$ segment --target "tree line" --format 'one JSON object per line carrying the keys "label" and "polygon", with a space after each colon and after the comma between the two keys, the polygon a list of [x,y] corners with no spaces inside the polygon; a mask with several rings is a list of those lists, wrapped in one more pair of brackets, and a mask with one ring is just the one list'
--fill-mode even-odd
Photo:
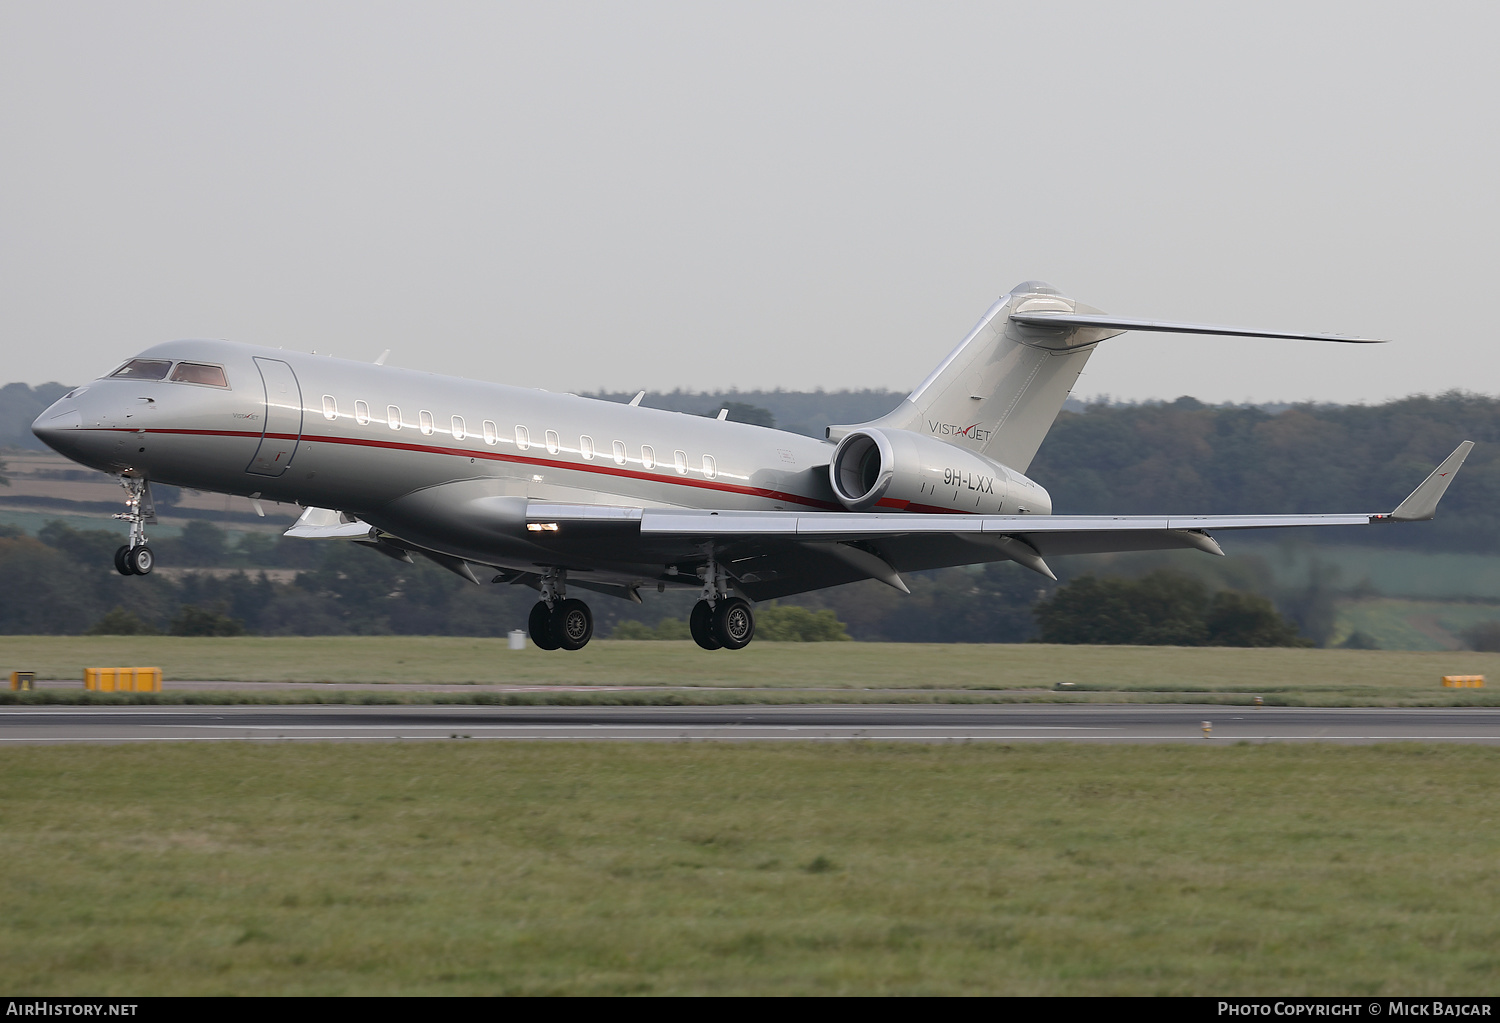
{"label": "tree line", "polygon": [[[1500,549],[1500,398],[1461,392],[1416,396],[1376,405],[1209,406],[1187,396],[1170,402],[1075,404],[1061,412],[1027,473],[1050,491],[1057,513],[1175,513],[1388,511],[1464,438],[1478,443],[1434,521],[1418,528],[1338,529],[1320,532],[1319,542],[1493,553]],[[781,391],[649,393],[643,404],[707,415],[729,407],[732,419],[819,436],[827,424],[864,422],[888,412],[902,397],[893,391],[794,392]],[[33,418],[66,390],[61,384],[0,386],[0,446],[41,447],[28,428]],[[627,402],[634,393],[602,391],[594,397]]]}
{"label": "tree line", "polygon": [[1184,396],[1171,403],[1099,404],[1060,414],[1027,474],[1050,489],[1058,513],[1187,514],[1245,513],[1382,512],[1391,510],[1464,439],[1477,443],[1432,522],[1417,526],[1351,527],[1318,531],[1318,542],[1493,553],[1500,549],[1500,399],[1452,391],[1438,396],[1416,396],[1378,405],[1295,405],[1275,413],[1250,406],[1209,406]]}
{"label": "tree line", "polygon": [[[1479,442],[1432,523],[1317,531],[1316,541],[1491,553],[1500,542],[1495,510],[1500,491],[1500,399],[1456,392],[1368,406],[1298,405],[1275,411],[1245,406],[1208,406],[1186,397],[1170,403],[1092,405],[1062,412],[1028,473],[1050,489],[1058,513],[1387,511],[1463,438]],[[85,633],[119,608],[106,627],[119,629],[128,616],[142,628],[162,632],[240,627],[258,634],[394,633],[498,635],[523,626],[536,593],[521,586],[474,587],[431,563],[403,565],[346,543],[287,540],[271,533],[228,532],[205,520],[193,520],[177,536],[155,543],[163,567],[243,568],[243,574],[118,577],[109,565],[121,534],[52,523],[33,537],[0,527],[0,568],[9,584],[0,595],[0,633]],[[1033,609],[1055,599],[1059,586],[1009,563],[913,574],[909,597],[873,581],[808,593],[779,603],[828,614],[853,638],[862,640],[1013,643],[1053,634]],[[1189,565],[1206,609],[1224,592],[1255,594],[1267,599],[1305,637],[1322,644],[1331,632],[1341,582],[1315,564],[1304,585],[1278,587],[1266,565],[1253,556],[1224,559],[1136,555],[1133,574],[1168,565]],[[600,637],[620,628],[666,635],[687,617],[693,593],[649,594],[643,606],[603,598],[593,601]],[[697,405],[683,410],[712,415],[734,397],[736,419],[775,422],[774,414],[749,400],[781,400],[791,414],[803,411],[798,392],[752,392],[712,396],[677,393],[659,398]],[[876,416],[891,392],[847,392],[841,422]],[[1073,558],[1053,564],[1066,586],[1114,565],[1098,559]],[[0,396],[42,402],[50,392],[11,384]],[[1176,633],[1218,642],[1207,618]],[[298,568],[295,582],[274,582],[259,569]],[[1099,602],[1119,591],[1101,578],[1092,593]],[[0,423],[30,424],[29,406]],[[1499,642],[1481,630],[1471,641],[1492,646]]]}
{"label": "tree line", "polygon": [[[0,591],[0,634],[169,634],[186,636],[376,634],[499,636],[523,627],[537,593],[523,586],[475,586],[420,558],[409,566],[344,541],[301,541],[243,532],[237,542],[211,523],[193,522],[178,536],[157,541],[163,562],[185,570],[121,578],[109,559],[121,537],[113,530],[87,530],[54,521],[32,537],[13,527],[0,527],[0,569],[11,584]],[[1262,597],[1225,591],[1210,594],[1209,583],[1176,573],[1157,573],[1137,582],[1083,578],[1062,586],[1004,563],[911,575],[909,596],[874,582],[834,588],[762,606],[758,613],[760,638],[773,641],[874,640],[916,642],[1105,642],[1244,645],[1293,645],[1309,642]],[[686,617],[697,594],[685,591],[648,596],[642,606],[608,598],[593,601],[598,635],[627,639],[686,639]],[[274,582],[266,570],[274,565],[302,568],[290,582]],[[218,570],[193,572],[195,564]]]}
{"label": "tree line", "polygon": [[[0,569],[9,584],[0,590],[0,634],[79,634],[91,631],[220,634],[227,628],[268,635],[387,634],[500,636],[524,626],[537,592],[525,586],[491,585],[476,587],[421,557],[409,566],[344,541],[299,541],[262,533],[232,534],[208,522],[192,521],[177,536],[153,541],[162,569],[146,577],[119,577],[110,558],[123,537],[112,529],[80,529],[57,520],[31,536],[14,527],[0,526]],[[911,598],[877,584],[855,584],[780,603],[797,610],[770,615],[768,629],[784,638],[928,641],[1021,641],[1033,632],[1028,610],[1044,590],[1014,566],[995,565],[974,571],[958,569],[914,575]],[[697,595],[693,590],[646,594],[641,606],[603,596],[592,600],[598,635],[607,637],[623,627],[622,638],[656,638],[684,623]],[[291,582],[273,582],[266,569],[298,568]]]}

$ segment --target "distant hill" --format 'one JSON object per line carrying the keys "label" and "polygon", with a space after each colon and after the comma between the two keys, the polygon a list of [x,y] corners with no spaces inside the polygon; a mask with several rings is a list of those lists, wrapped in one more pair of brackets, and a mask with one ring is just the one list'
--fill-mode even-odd
{"label": "distant hill", "polygon": [[41,450],[46,448],[31,432],[30,425],[40,413],[69,390],[71,386],[53,382],[39,385],[34,388],[22,383],[13,383],[0,387],[0,447],[13,447]]}
{"label": "distant hill", "polygon": [[1206,405],[1189,397],[1168,403],[1088,406],[1083,412],[1062,411],[1027,473],[1050,490],[1058,513],[1289,513],[1389,511],[1465,438],[1477,444],[1431,524],[1319,531],[1319,538],[1370,545],[1500,553],[1500,398],[1452,391],[1440,396],[1415,396],[1378,405],[1292,405],[1275,414],[1258,407]]}
{"label": "distant hill", "polygon": [[[1318,534],[1326,540],[1381,546],[1496,553],[1500,544],[1500,398],[1455,392],[1436,396],[1415,396],[1378,405],[1209,406],[1188,397],[1169,402],[1084,404],[1070,399],[1027,473],[1050,490],[1058,513],[1183,513],[1388,511],[1464,438],[1478,444],[1432,525],[1344,530]],[[678,390],[645,395],[645,406],[710,416],[727,407],[731,418],[820,438],[828,425],[867,422],[891,410],[905,394],[896,390],[694,392]],[[40,449],[28,426],[67,386],[52,382],[36,387],[13,383],[0,388],[0,446]],[[589,395],[621,403],[632,399],[634,390]]]}
{"label": "distant hill", "polygon": [[[865,422],[879,417],[890,411],[906,396],[906,392],[884,390],[788,391],[778,389],[771,391],[742,391],[694,392],[679,390],[646,394],[642,406],[712,416],[722,408],[730,408],[729,419],[768,426],[821,439],[827,426]],[[600,391],[586,396],[626,403],[634,397],[635,391],[608,392]],[[751,408],[768,412],[772,422],[766,422],[750,413]]]}

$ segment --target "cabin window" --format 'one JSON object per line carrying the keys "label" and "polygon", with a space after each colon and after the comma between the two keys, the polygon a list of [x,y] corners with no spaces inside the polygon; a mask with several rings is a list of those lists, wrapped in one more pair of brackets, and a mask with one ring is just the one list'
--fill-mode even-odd
{"label": "cabin window", "polygon": [[717,473],[716,466],[716,462],[713,456],[705,454],[702,459],[702,467],[704,476],[709,479],[715,478]]}
{"label": "cabin window", "polygon": [[362,400],[356,400],[355,405],[355,418],[357,423],[361,425],[365,425],[369,423],[371,418],[368,404]]}
{"label": "cabin window", "polygon": [[527,428],[523,426],[515,426],[515,443],[518,450],[523,451],[528,450],[530,445],[529,432]]}
{"label": "cabin window", "polygon": [[674,453],[674,461],[675,469],[678,474],[686,474],[688,470],[687,457],[685,452],[677,449]]}
{"label": "cabin window", "polygon": [[227,388],[228,384],[222,366],[183,362],[178,364],[171,376],[172,381],[214,386]]}
{"label": "cabin window", "polygon": [[557,454],[560,450],[560,438],[557,432],[552,430],[546,430],[545,435],[546,450],[551,454]]}
{"label": "cabin window", "polygon": [[489,445],[497,444],[498,438],[497,426],[491,421],[485,420],[482,425],[484,442]]}
{"label": "cabin window", "polygon": [[111,378],[122,378],[160,380],[166,377],[171,367],[170,360],[135,359],[129,362],[111,374]]}
{"label": "cabin window", "polygon": [[419,413],[419,427],[422,434],[430,436],[434,434],[435,430],[434,417],[430,411],[422,410]]}
{"label": "cabin window", "polygon": [[324,394],[322,398],[322,405],[324,418],[330,420],[337,420],[338,414],[336,400],[333,396]]}
{"label": "cabin window", "polygon": [[399,408],[390,404],[387,408],[387,420],[389,428],[393,430],[400,430],[402,426],[401,415]]}
{"label": "cabin window", "polygon": [[457,441],[463,440],[467,437],[464,418],[456,415],[451,417],[451,430],[453,439]]}
{"label": "cabin window", "polygon": [[642,452],[642,466],[646,469],[652,469],[655,465],[654,449],[649,445],[643,445],[641,450]]}
{"label": "cabin window", "polygon": [[622,442],[617,440],[612,443],[613,460],[618,464],[623,466],[626,462],[626,445]]}
{"label": "cabin window", "polygon": [[580,439],[580,453],[584,459],[593,460],[595,453],[594,441],[589,435],[583,435]]}

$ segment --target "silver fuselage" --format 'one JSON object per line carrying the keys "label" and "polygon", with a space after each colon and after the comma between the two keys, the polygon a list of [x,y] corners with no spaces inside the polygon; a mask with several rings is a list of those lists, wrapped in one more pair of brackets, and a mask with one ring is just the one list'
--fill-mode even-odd
{"label": "silver fuselage", "polygon": [[[224,341],[188,340],[157,345],[136,357],[222,365],[229,387],[144,379],[100,378],[62,398],[38,418],[33,430],[48,444],[83,465],[166,484],[343,511],[411,544],[481,564],[527,569],[559,562],[556,545],[539,545],[525,527],[527,502],[737,510],[841,511],[827,478],[832,443],[742,423]],[[568,551],[568,568],[624,579],[676,582],[676,570],[616,542]],[[958,505],[962,483],[953,481],[953,504]]]}

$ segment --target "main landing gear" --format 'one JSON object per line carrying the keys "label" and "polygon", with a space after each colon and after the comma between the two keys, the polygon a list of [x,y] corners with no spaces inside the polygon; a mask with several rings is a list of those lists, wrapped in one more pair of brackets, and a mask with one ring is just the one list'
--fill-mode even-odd
{"label": "main landing gear", "polygon": [[148,545],[144,527],[148,523],[155,523],[154,506],[150,496],[149,483],[143,479],[132,477],[121,477],[120,482],[127,492],[125,503],[126,510],[112,516],[129,522],[129,543],[117,549],[114,556],[114,566],[121,575],[149,575],[154,566],[154,553]]}
{"label": "main landing gear", "polygon": [[542,599],[534,605],[528,620],[528,631],[533,642],[540,648],[546,650],[579,650],[592,638],[593,626],[592,614],[587,604],[580,600],[565,598],[566,574],[564,569],[551,568],[544,573],[542,581]]}
{"label": "main landing gear", "polygon": [[700,647],[707,650],[723,649],[738,650],[748,645],[754,637],[755,625],[752,605],[745,598],[729,595],[729,579],[717,562],[710,559],[704,573],[703,597],[694,606],[689,619],[690,633]]}
{"label": "main landing gear", "polygon": [[[701,648],[708,650],[745,648],[755,636],[754,608],[747,599],[730,594],[731,580],[715,560],[710,559],[705,569],[702,597],[693,608],[689,620],[691,635]],[[533,607],[528,618],[528,631],[533,644],[544,650],[579,650],[588,643],[593,633],[592,613],[584,601],[566,598],[566,569],[550,568],[544,572],[541,582],[541,599]]]}

